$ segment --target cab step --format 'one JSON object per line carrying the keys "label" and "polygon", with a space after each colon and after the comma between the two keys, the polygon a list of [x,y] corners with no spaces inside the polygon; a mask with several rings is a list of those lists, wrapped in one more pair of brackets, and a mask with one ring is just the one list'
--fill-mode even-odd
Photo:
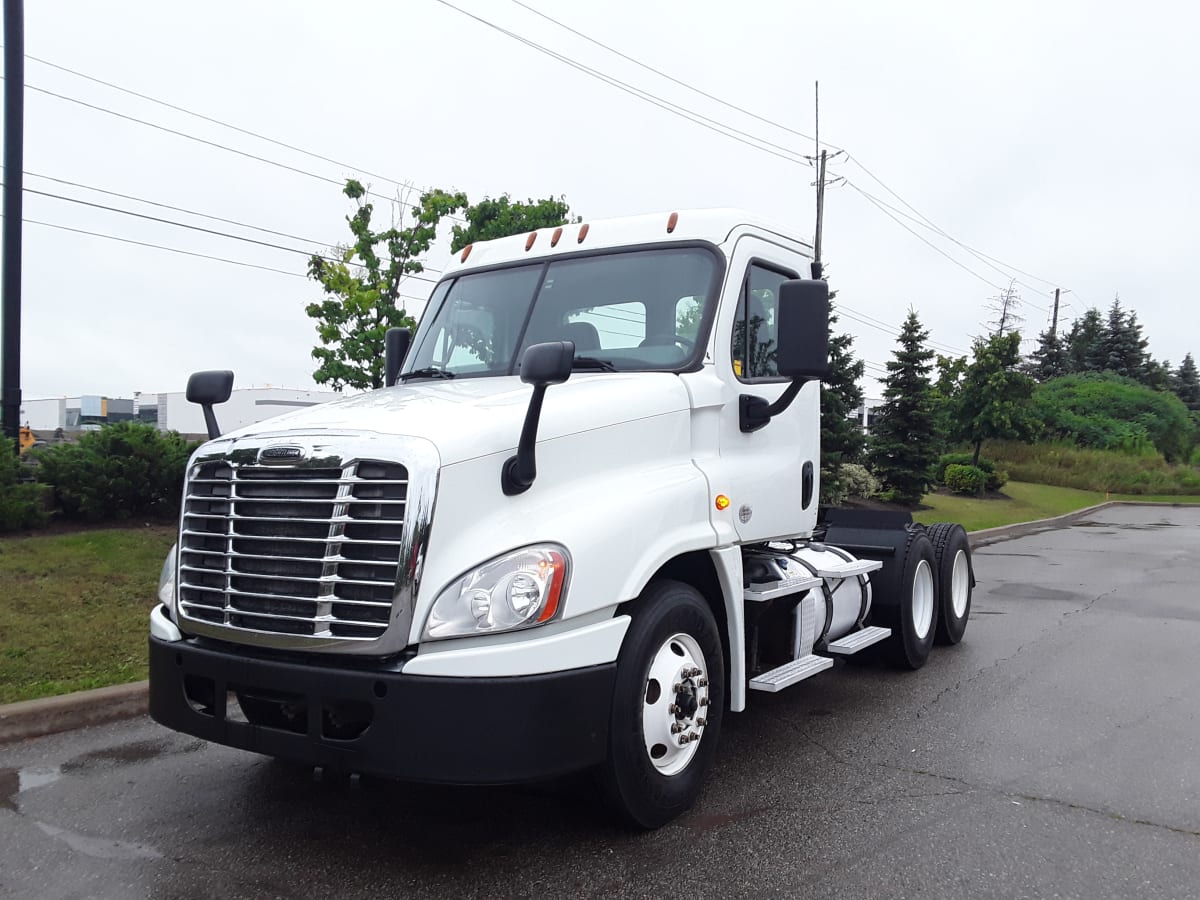
{"label": "cab step", "polygon": [[808,655],[784,664],[774,669],[756,676],[748,682],[751,689],[774,693],[828,669],[834,664],[834,660],[828,657],[812,655]]}
{"label": "cab step", "polygon": [[870,626],[856,632],[851,633],[827,645],[826,651],[832,654],[842,656],[852,655],[864,649],[888,638],[891,634],[891,629],[877,626]]}
{"label": "cab step", "polygon": [[816,574],[824,579],[844,579],[867,574],[882,569],[882,561],[867,559],[855,559],[847,561],[841,559],[825,563],[817,568]]}

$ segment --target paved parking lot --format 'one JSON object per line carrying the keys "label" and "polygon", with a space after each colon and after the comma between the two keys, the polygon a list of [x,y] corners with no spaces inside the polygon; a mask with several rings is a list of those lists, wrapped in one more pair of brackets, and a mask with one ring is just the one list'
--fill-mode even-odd
{"label": "paved parking lot", "polygon": [[898,674],[875,665],[842,666],[778,695],[753,695],[750,711],[728,717],[717,767],[696,810],[655,834],[629,834],[609,824],[584,779],[539,789],[445,789],[355,779],[327,782],[268,760],[170,733],[143,719],[0,748],[0,896],[35,898],[120,898],[468,896],[603,896],[684,898],[718,896],[909,897],[1200,897],[1200,508],[1116,507],[1073,526],[994,543],[976,551],[978,586],[965,642],[939,651],[918,673]]}

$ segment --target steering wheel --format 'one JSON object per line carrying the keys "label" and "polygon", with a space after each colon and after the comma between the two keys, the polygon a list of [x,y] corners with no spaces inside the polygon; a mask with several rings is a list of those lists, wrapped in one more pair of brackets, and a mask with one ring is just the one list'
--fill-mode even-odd
{"label": "steering wheel", "polygon": [[677,335],[673,337],[673,342],[679,345],[684,349],[685,353],[689,355],[694,351],[696,344],[694,340],[681,336]]}

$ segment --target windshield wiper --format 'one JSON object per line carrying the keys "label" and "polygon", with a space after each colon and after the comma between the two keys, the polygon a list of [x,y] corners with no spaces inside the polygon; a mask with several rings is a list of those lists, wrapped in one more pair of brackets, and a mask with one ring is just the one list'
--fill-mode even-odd
{"label": "windshield wiper", "polygon": [[428,367],[411,371],[400,376],[400,381],[406,381],[411,378],[421,377],[450,379],[455,377],[454,373],[442,368],[432,367]]}
{"label": "windshield wiper", "polygon": [[608,360],[587,356],[575,356],[572,365],[572,369],[596,369],[607,372],[613,372],[617,371],[616,367]]}

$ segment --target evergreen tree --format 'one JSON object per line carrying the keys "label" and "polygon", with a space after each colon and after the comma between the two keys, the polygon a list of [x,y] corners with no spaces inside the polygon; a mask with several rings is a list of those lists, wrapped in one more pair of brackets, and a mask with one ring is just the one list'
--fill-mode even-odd
{"label": "evergreen tree", "polygon": [[1104,359],[1102,369],[1130,378],[1141,378],[1145,373],[1147,340],[1143,337],[1141,327],[1133,310],[1127,313],[1121,306],[1118,295],[1110,307],[1106,325],[1103,332],[1102,343]]}
{"label": "evergreen tree", "polygon": [[1012,332],[1006,335],[974,340],[973,359],[966,371],[956,411],[957,435],[974,445],[973,464],[977,466],[983,440],[1006,439],[1031,440],[1036,434],[1039,423],[1033,411],[1031,400],[1035,384],[1032,379],[1017,370],[1020,359],[1020,333]]}
{"label": "evergreen tree", "polygon": [[1033,352],[1031,362],[1027,370],[1034,379],[1041,382],[1067,374],[1068,364],[1067,348],[1056,330],[1047,329],[1040,334],[1037,349]]}
{"label": "evergreen tree", "polygon": [[1099,311],[1094,307],[1089,309],[1073,323],[1066,340],[1066,350],[1068,374],[1103,371],[1106,361],[1106,353],[1104,345],[1105,323]]}
{"label": "evergreen tree", "polygon": [[853,415],[862,405],[863,393],[860,384],[864,370],[864,362],[854,359],[852,348],[854,337],[848,334],[835,334],[833,328],[837,321],[831,292],[830,308],[829,351],[830,375],[821,385],[821,485],[820,500],[825,504],[842,495],[841,465],[860,462],[863,455],[863,432],[859,419]]}
{"label": "evergreen tree", "polygon": [[872,467],[896,502],[912,505],[919,501],[930,485],[930,472],[937,458],[937,437],[935,431],[934,401],[930,377],[935,353],[925,345],[930,334],[920,323],[916,313],[911,308],[898,337],[899,348],[886,366],[889,374],[884,378],[883,404],[878,408],[869,443],[869,454]]}
{"label": "evergreen tree", "polygon": [[1195,362],[1191,353],[1188,353],[1176,372],[1173,381],[1173,390],[1176,395],[1190,411],[1195,412],[1200,411],[1200,379]]}
{"label": "evergreen tree", "polygon": [[1142,377],[1138,380],[1146,386],[1158,391],[1173,391],[1175,380],[1169,360],[1158,361],[1147,355]]}

